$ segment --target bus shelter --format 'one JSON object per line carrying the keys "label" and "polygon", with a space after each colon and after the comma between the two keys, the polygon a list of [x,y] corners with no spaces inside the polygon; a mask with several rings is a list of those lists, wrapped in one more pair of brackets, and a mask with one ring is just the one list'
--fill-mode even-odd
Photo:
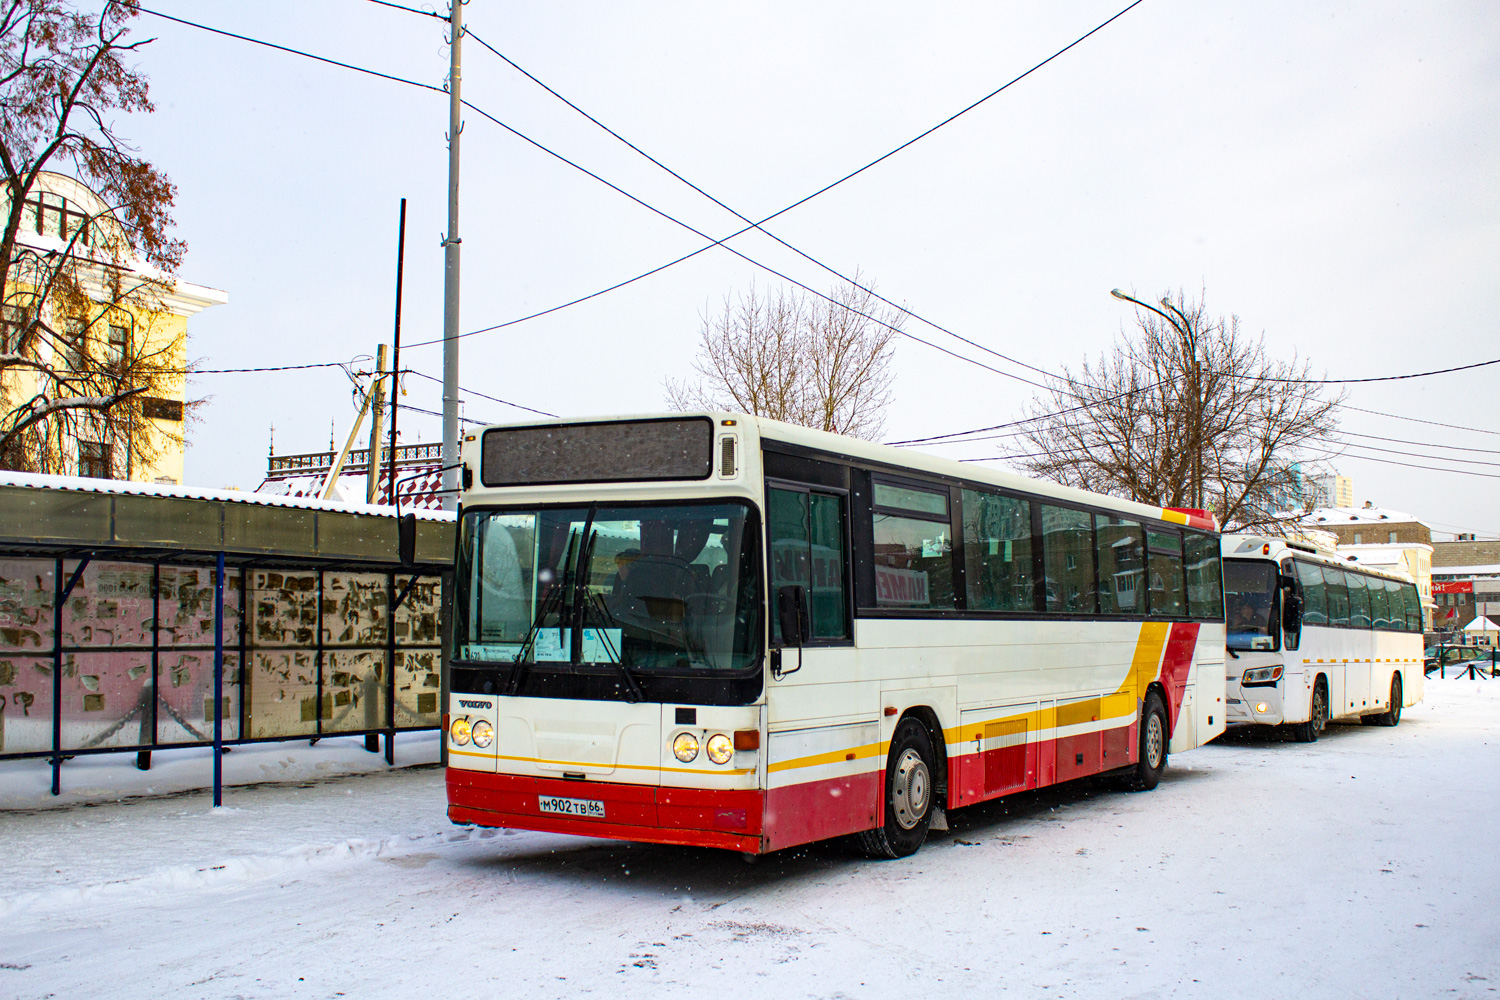
{"label": "bus shelter", "polygon": [[451,566],[455,523],[451,512],[417,511],[416,563],[403,567],[398,556],[398,521],[395,508],[65,477],[0,472],[0,759],[37,758],[51,762],[53,795],[60,791],[62,764],[68,757],[135,750],[144,769],[153,750],[213,745],[215,804],[220,800],[220,756],[226,745],[335,735],[364,735],[371,750],[384,735],[386,760],[394,763],[394,734],[440,726],[441,574]]}

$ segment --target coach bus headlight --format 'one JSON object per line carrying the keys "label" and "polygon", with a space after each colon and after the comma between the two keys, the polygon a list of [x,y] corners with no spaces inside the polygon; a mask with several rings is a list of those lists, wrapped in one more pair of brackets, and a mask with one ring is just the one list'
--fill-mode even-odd
{"label": "coach bus headlight", "polygon": [[467,745],[470,741],[472,731],[470,722],[465,718],[460,717],[453,721],[450,730],[450,735],[453,742],[459,746]]}
{"label": "coach bus headlight", "polygon": [[1282,676],[1283,668],[1280,664],[1276,666],[1252,668],[1245,670],[1242,676],[1241,683],[1248,686],[1255,685],[1265,685],[1274,684]]}
{"label": "coach bus headlight", "polygon": [[493,730],[491,724],[483,719],[473,723],[471,737],[474,745],[479,748],[487,748],[493,743]]}
{"label": "coach bus headlight", "polygon": [[673,754],[680,762],[689,763],[697,758],[699,750],[699,743],[696,737],[690,733],[684,732],[677,735],[674,739],[672,745]]}
{"label": "coach bus headlight", "polygon": [[728,763],[732,758],[734,751],[733,743],[730,737],[722,733],[716,733],[709,738],[706,743],[706,751],[709,758],[713,763],[722,765]]}

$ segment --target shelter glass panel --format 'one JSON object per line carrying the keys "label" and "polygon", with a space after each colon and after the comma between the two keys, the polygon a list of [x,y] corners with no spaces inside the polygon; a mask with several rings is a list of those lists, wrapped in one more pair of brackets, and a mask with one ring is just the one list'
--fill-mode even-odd
{"label": "shelter glass panel", "polygon": [[1142,527],[1138,522],[1102,515],[1095,515],[1096,542],[1099,566],[1101,613],[1143,616],[1146,608],[1144,535]]}
{"label": "shelter glass panel", "polygon": [[55,561],[51,559],[5,558],[0,560],[0,656],[29,653],[50,653],[53,641],[55,582]]}
{"label": "shelter glass panel", "polygon": [[317,703],[318,671],[316,650],[307,649],[256,649],[248,655],[249,667],[246,677],[248,710],[247,715],[248,736],[252,738],[309,736],[317,731],[318,709]]}
{"label": "shelter glass panel", "polygon": [[[99,647],[110,648],[151,647],[154,622],[153,596],[154,574],[152,565],[94,560],[89,563],[65,603],[63,611],[63,643],[65,647]],[[66,562],[63,571],[70,576],[70,570]]]}
{"label": "shelter glass panel", "polygon": [[324,732],[346,732],[378,729],[387,727],[385,667],[386,650],[337,649],[325,651],[322,714]]}
{"label": "shelter glass panel", "polygon": [[[158,659],[159,687],[157,694],[157,739],[162,743],[212,742],[214,738],[214,655],[212,651],[164,651]],[[224,740],[239,739],[240,694],[238,653],[226,651],[223,662],[222,711]]]}
{"label": "shelter glass panel", "polygon": [[440,650],[435,648],[398,650],[396,654],[396,708],[395,723],[398,729],[440,725],[439,695],[440,691]]}
{"label": "shelter glass panel", "polygon": [[317,513],[317,546],[319,555],[331,557],[346,557],[395,561],[398,550],[398,526],[393,518],[366,515],[346,514],[321,511]]}
{"label": "shelter glass panel", "polygon": [[246,552],[279,552],[294,555],[306,556],[315,550],[315,512],[310,510],[243,503],[224,504],[223,525],[224,545],[227,550]]}
{"label": "shelter glass panel", "polygon": [[0,536],[15,538],[25,542],[53,540],[106,543],[110,541],[111,496],[106,494],[78,493],[27,488],[0,488]]}
{"label": "shelter glass panel", "polygon": [[[160,633],[159,642],[163,647],[212,646],[215,640],[215,589],[217,570],[211,566],[180,566],[162,565],[160,573],[160,597],[159,601]],[[238,647],[241,621],[241,570],[230,568],[225,573],[223,642],[226,648]]]}
{"label": "shelter glass panel", "polygon": [[389,579],[385,573],[328,572],[323,574],[322,613],[323,640],[326,645],[384,646],[388,624]]}
{"label": "shelter glass panel", "polygon": [[32,657],[11,656],[0,651],[0,754],[22,753],[50,749],[52,745],[52,660]]}
{"label": "shelter glass panel", "polygon": [[64,654],[62,668],[61,746],[66,749],[125,748],[149,744],[152,740],[151,653],[147,650]]}
{"label": "shelter glass panel", "polygon": [[286,646],[315,647],[317,642],[319,575],[316,571],[253,570],[246,596],[251,618],[249,639],[256,646]]}
{"label": "shelter glass panel", "polygon": [[963,538],[968,606],[969,610],[1033,611],[1035,607],[1029,502],[1018,498],[964,489],[962,496],[964,522]]}
{"label": "shelter glass panel", "polygon": [[[439,639],[440,577],[423,577],[412,589],[405,601],[397,608],[394,618],[396,643],[401,646],[420,644],[437,644]],[[398,575],[396,579],[398,590],[406,585],[410,577]]]}

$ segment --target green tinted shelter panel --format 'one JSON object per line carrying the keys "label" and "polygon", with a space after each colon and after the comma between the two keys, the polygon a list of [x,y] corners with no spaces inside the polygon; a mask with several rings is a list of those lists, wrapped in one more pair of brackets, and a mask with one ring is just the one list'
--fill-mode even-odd
{"label": "green tinted shelter panel", "polygon": [[316,524],[314,511],[295,508],[234,503],[225,505],[224,518],[224,548],[232,552],[273,552],[296,556],[308,556],[314,552]]}
{"label": "green tinted shelter panel", "polygon": [[[418,520],[417,525],[417,535],[416,558],[419,563],[451,564],[454,558],[456,539],[456,522],[422,521]],[[392,523],[389,528],[392,539],[393,553],[397,527]]]}
{"label": "green tinted shelter panel", "polygon": [[319,556],[348,558],[366,561],[395,562],[397,558],[395,520],[385,517],[318,511],[317,516],[317,552]]}
{"label": "green tinted shelter panel", "polygon": [[177,499],[154,496],[121,494],[114,497],[114,541],[118,544],[165,546],[199,550],[216,550],[220,547],[223,504],[215,501]]}
{"label": "green tinted shelter panel", "polygon": [[111,496],[104,494],[80,493],[13,487],[0,489],[0,537],[26,542],[54,540],[109,543],[111,528]]}

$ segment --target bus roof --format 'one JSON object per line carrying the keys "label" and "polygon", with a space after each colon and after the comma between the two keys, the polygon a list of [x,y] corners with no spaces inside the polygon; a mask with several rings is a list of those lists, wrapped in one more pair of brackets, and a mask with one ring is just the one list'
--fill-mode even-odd
{"label": "bus roof", "polygon": [[1409,573],[1359,563],[1354,557],[1341,556],[1316,547],[1282,538],[1246,533],[1223,534],[1221,541],[1221,553],[1224,558],[1264,559],[1278,561],[1292,557],[1315,563],[1344,569],[1355,568],[1370,575],[1405,583],[1416,583]]}

